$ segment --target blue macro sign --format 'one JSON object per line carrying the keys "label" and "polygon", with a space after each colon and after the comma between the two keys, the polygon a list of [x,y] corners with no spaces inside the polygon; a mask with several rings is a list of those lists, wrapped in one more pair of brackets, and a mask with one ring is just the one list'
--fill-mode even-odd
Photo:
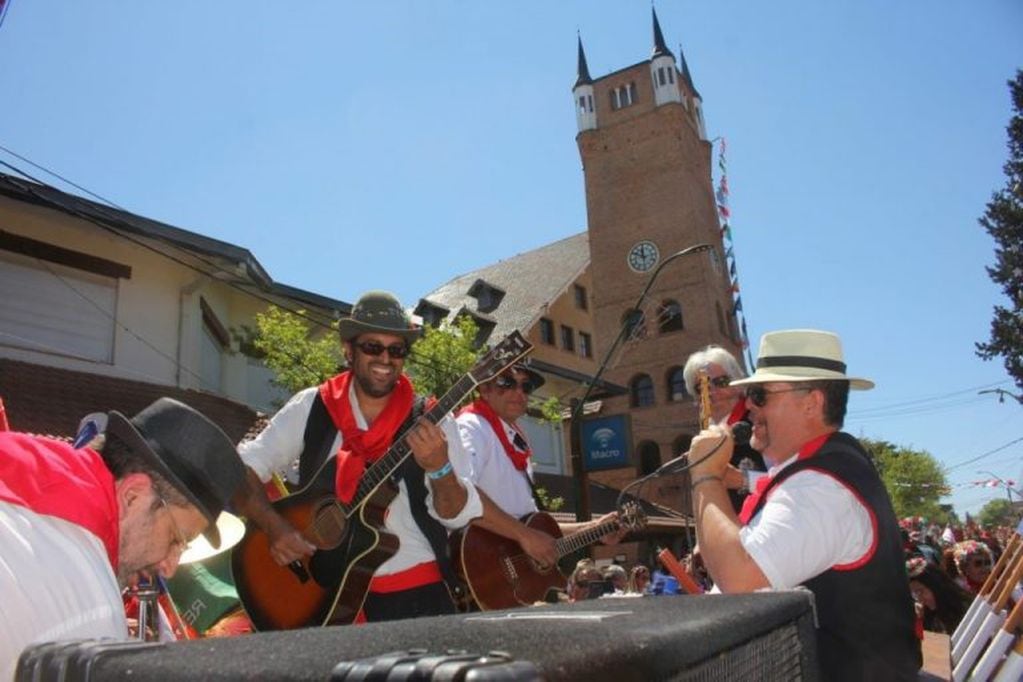
{"label": "blue macro sign", "polygon": [[628,415],[620,414],[584,421],[581,426],[584,467],[586,471],[592,471],[625,467],[630,465],[629,448],[630,437]]}

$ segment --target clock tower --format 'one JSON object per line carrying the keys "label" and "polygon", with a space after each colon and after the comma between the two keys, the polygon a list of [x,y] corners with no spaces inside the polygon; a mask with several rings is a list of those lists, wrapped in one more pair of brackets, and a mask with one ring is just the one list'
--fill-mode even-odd
{"label": "clock tower", "polygon": [[[596,357],[602,359],[625,324],[630,333],[605,370],[606,379],[629,388],[631,394],[605,401],[601,415],[629,414],[631,450],[628,467],[591,474],[596,479],[619,487],[688,448],[688,439],[698,431],[698,418],[693,399],[681,387],[681,369],[689,354],[711,343],[721,345],[742,361],[728,276],[723,267],[723,250],[711,175],[712,145],[706,134],[701,101],[680,49],[677,58],[666,46],[655,11],[653,15],[653,52],[649,59],[592,80],[580,38],[578,49],[578,76],[573,90],[578,126],[577,142],[584,168]],[[713,248],[676,259],[662,269],[639,310],[633,307],[659,264],[673,254],[699,243]]]}

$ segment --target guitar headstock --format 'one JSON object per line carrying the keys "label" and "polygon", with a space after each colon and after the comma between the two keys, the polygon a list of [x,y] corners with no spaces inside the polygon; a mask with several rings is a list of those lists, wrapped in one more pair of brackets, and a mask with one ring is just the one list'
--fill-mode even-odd
{"label": "guitar headstock", "polygon": [[619,525],[624,529],[630,531],[635,531],[640,530],[646,525],[647,519],[646,515],[638,502],[626,502],[618,512]]}
{"label": "guitar headstock", "polygon": [[518,330],[512,332],[497,345],[485,354],[469,372],[469,374],[477,385],[490,380],[494,378],[528,353],[534,347],[522,335]]}

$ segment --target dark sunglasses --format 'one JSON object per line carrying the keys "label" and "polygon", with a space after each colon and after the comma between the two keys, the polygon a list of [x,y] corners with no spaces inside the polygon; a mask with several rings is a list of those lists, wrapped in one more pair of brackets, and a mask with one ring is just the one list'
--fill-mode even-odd
{"label": "dark sunglasses", "polygon": [[748,400],[755,406],[760,407],[765,407],[769,395],[799,391],[809,391],[813,389],[806,387],[801,387],[785,389],[781,389],[769,391],[761,386],[755,385],[747,388],[745,394]]}
{"label": "dark sunglasses", "polygon": [[973,567],[981,568],[992,567],[992,562],[988,559],[975,559],[970,562]]}
{"label": "dark sunglasses", "polygon": [[409,353],[409,347],[405,344],[398,343],[392,344],[386,346],[379,342],[375,341],[364,341],[353,344],[364,354],[375,357],[380,355],[386,350],[390,357],[396,359],[401,359],[406,357]]}
{"label": "dark sunglasses", "polygon": [[721,376],[710,378],[708,376],[707,380],[710,386],[718,388],[723,388],[728,387],[732,380],[728,375],[721,375]]}
{"label": "dark sunglasses", "polygon": [[525,395],[530,395],[536,388],[532,381],[528,380],[528,379],[521,382],[516,381],[513,377],[505,376],[500,376],[495,381],[495,385],[502,390],[510,390],[516,387],[520,387]]}

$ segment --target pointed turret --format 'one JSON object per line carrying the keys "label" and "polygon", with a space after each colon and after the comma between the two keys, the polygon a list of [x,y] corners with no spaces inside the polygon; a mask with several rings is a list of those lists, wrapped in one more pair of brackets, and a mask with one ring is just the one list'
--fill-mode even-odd
{"label": "pointed turret", "polygon": [[577,116],[577,123],[579,132],[597,128],[593,99],[593,82],[590,75],[582,43],[581,36],[577,36],[578,46],[577,80],[573,88],[573,94]]}
{"label": "pointed turret", "polygon": [[577,76],[577,80],[573,88],[577,87],[581,85],[592,85],[592,80],[588,68],[587,62],[580,36],[577,36],[578,44],[578,55]]}
{"label": "pointed turret", "polygon": [[686,84],[695,98],[703,100],[702,99],[693,82],[681,45],[679,47],[679,52],[682,68],[682,74]]}
{"label": "pointed turret", "polygon": [[674,55],[666,46],[656,11],[652,8],[654,47],[650,63],[651,77],[654,89],[655,101],[657,106],[672,102],[678,103],[682,101],[681,92],[675,78],[676,70],[676,61]]}
{"label": "pointed turret", "polygon": [[654,46],[651,57],[652,59],[663,56],[675,57],[672,53],[666,46],[656,12],[656,10],[652,7],[653,30]]}

